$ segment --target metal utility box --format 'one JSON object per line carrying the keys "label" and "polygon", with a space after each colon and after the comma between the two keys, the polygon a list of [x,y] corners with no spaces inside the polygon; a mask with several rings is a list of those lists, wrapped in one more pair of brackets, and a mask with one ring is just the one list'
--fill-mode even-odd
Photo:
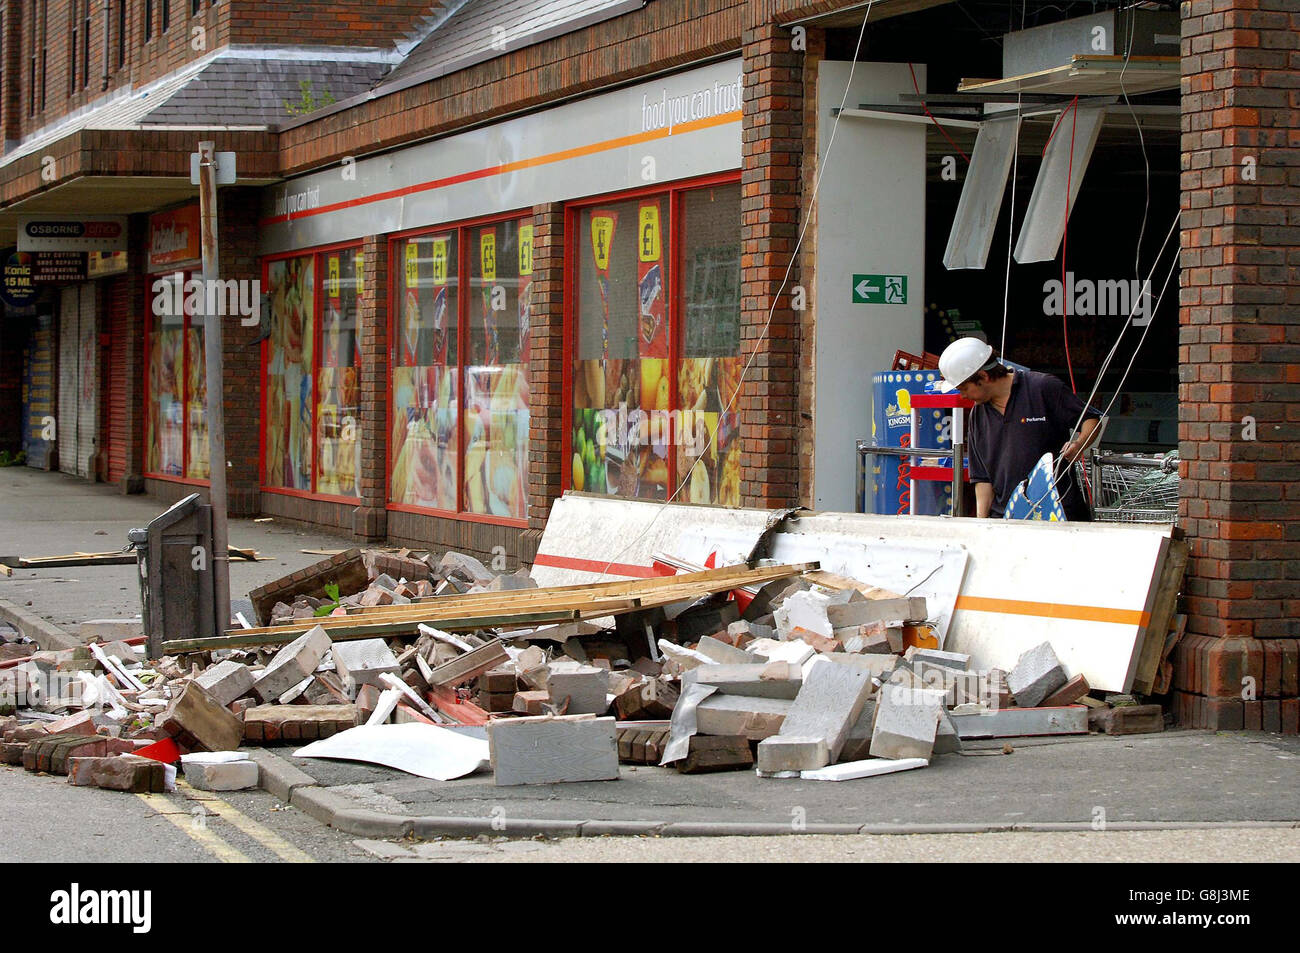
{"label": "metal utility box", "polygon": [[148,647],[148,657],[157,659],[163,642],[169,639],[210,637],[218,633],[213,581],[212,507],[201,502],[198,493],[186,497],[152,520],[146,528],[129,530],[128,541],[136,549],[139,570],[143,625]]}

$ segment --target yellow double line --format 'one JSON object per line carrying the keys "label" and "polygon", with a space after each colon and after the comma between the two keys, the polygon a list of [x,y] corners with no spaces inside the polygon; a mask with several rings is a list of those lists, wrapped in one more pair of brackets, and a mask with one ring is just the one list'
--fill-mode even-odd
{"label": "yellow double line", "polygon": [[[139,798],[223,863],[252,863],[251,859],[217,835],[208,825],[208,818],[220,818],[275,854],[282,861],[293,863],[314,863],[315,859],[292,845],[272,831],[243,814],[227,802],[209,792],[196,792],[182,781],[178,781],[178,790],[187,800],[201,805],[204,814],[199,815],[186,811],[184,815],[160,810],[153,799],[156,795],[136,794]],[[205,819],[201,822],[195,823],[199,816]],[[176,804],[174,800],[168,799],[169,804]]]}

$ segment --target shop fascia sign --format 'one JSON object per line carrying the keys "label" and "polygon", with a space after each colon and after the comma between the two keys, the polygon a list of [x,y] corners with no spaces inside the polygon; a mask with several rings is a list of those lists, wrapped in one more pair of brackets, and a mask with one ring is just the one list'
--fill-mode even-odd
{"label": "shop fascia sign", "polygon": [[110,252],[127,250],[127,218],[123,216],[77,216],[73,217],[44,215],[19,218],[18,252],[52,251],[75,252]]}
{"label": "shop fascia sign", "polygon": [[197,202],[151,216],[149,222],[149,244],[148,263],[150,271],[162,270],[187,262],[196,261],[201,257],[200,234],[200,211]]}

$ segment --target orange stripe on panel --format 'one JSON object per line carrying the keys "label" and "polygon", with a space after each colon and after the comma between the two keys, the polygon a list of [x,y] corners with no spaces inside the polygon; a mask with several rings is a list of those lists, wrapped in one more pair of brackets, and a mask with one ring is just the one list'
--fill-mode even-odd
{"label": "orange stripe on panel", "polygon": [[967,610],[1074,620],[1078,621],[1101,622],[1128,625],[1146,626],[1149,622],[1149,613],[1141,610],[1132,610],[991,598],[963,595],[957,598],[954,608]]}
{"label": "orange stripe on panel", "polygon": [[276,215],[260,220],[262,226],[282,223],[447,187],[465,182],[627,147],[659,139],[741,121],[742,114],[739,110],[681,124],[670,130],[664,128],[620,137],[513,162],[466,172],[372,195],[338,202],[291,214]]}

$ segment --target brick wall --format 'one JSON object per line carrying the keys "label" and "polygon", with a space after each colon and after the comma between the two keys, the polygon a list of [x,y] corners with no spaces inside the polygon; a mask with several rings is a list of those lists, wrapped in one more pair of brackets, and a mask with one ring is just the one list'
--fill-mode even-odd
{"label": "brick wall", "polygon": [[280,137],[285,174],[293,174],[334,162],[346,155],[361,155],[449,131],[518,110],[533,108],[615,83],[633,81],[655,71],[688,65],[704,57],[737,51],[747,0],[715,0],[705,5],[696,0],[656,0],[641,9],[582,30],[513,51],[485,63],[284,131]]}
{"label": "brick wall", "polygon": [[825,30],[808,29],[804,39],[803,64],[803,126],[801,191],[804,197],[799,224],[804,236],[797,268],[797,280],[805,295],[805,309],[797,315],[800,323],[798,393],[798,503],[815,509],[814,469],[816,370],[816,238],[817,230],[816,207],[812,200],[818,168],[817,113],[818,66],[825,57]]}
{"label": "brick wall", "polygon": [[[226,436],[228,513],[232,516],[251,516],[260,512],[261,502],[259,487],[259,448],[261,413],[260,389],[260,347],[248,344],[260,333],[257,326],[244,326],[238,318],[231,316],[222,323],[224,407]],[[260,207],[260,190],[252,188],[224,187],[218,190],[220,269],[220,278],[251,281],[261,279],[261,265],[256,253],[257,220]]]}
{"label": "brick wall", "polygon": [[295,0],[257,0],[257,2],[236,2],[231,5],[230,22],[231,42],[239,44],[286,45],[331,45],[369,47],[385,47],[414,34],[422,19],[432,13],[442,3],[418,0],[332,0],[326,5]]}
{"label": "brick wall", "polygon": [[741,333],[743,354],[755,354],[742,384],[739,419],[742,452],[741,499],[745,506],[778,507],[793,504],[798,494],[798,364],[799,322],[789,303],[793,280],[781,288],[798,238],[803,117],[803,55],[791,49],[790,33],[771,24],[760,24],[744,31],[745,83],[742,128],[742,264]]}
{"label": "brick wall", "polygon": [[0,58],[0,125],[3,129],[1,145],[6,147],[20,138],[22,125],[22,88],[23,48],[22,44],[23,4],[6,4],[0,41],[3,46],[3,52]]}
{"label": "brick wall", "polygon": [[1189,637],[1177,651],[1174,698],[1180,721],[1200,727],[1297,731],[1300,712],[1296,680],[1300,624],[1294,610],[1300,592],[1300,339],[1300,151],[1300,14],[1292,0],[1196,0],[1182,5],[1183,189],[1180,362],[1181,519],[1189,534],[1191,558],[1186,586]]}
{"label": "brick wall", "polygon": [[[33,50],[41,50],[41,18],[32,23],[29,2],[7,4],[6,33],[21,29],[21,41],[11,44],[6,35],[6,59],[16,56],[17,83],[5,86],[5,139],[17,139],[101,99],[109,91],[126,86],[143,86],[228,43],[228,17],[234,0],[215,4],[204,2],[198,15],[191,17],[191,0],[170,0],[170,20],[167,32],[161,30],[162,0],[154,0],[152,37],[145,42],[145,0],[127,0],[125,61],[118,66],[119,25],[116,0],[110,6],[107,87],[104,82],[104,42],[105,16],[101,0],[89,0],[90,22],[89,71],[84,58],[86,0],[48,0],[44,20],[44,99],[40,95],[40,62],[37,66],[37,109],[34,117],[29,110],[30,60]],[[71,29],[76,21],[76,84],[71,90]],[[15,6],[20,8],[19,16],[13,16]]]}
{"label": "brick wall", "polygon": [[[528,511],[529,527],[524,539],[539,541],[553,500],[559,496],[564,465],[562,458],[563,432],[563,326],[565,225],[563,204],[549,204],[533,207],[534,238],[533,255],[534,270],[531,286],[530,422],[529,431]],[[535,556],[535,545],[528,558]]]}

